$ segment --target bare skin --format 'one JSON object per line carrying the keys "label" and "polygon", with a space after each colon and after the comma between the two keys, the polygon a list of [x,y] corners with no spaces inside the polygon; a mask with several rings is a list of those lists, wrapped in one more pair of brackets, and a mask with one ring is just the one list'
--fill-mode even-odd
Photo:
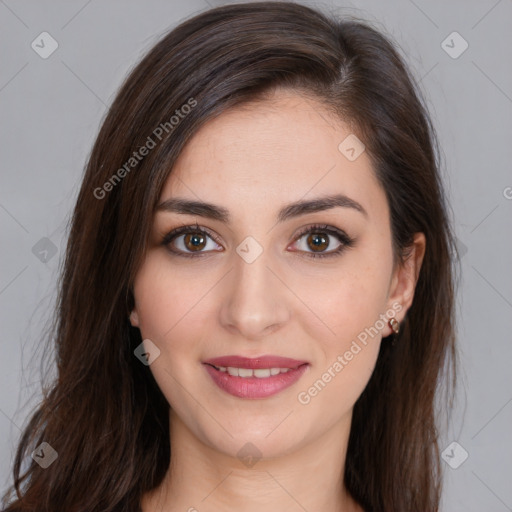
{"label": "bare skin", "polygon": [[[218,205],[230,211],[229,223],[195,214],[159,211],[155,216],[150,245],[134,284],[135,307],[130,318],[133,325],[140,328],[143,339],[150,339],[161,353],[149,367],[170,405],[171,466],[162,484],[143,498],[142,511],[254,512],[268,510],[343,512],[363,511],[342,484],[353,407],[373,372],[382,338],[391,334],[390,313],[400,322],[411,305],[425,249],[425,235],[417,233],[410,258],[401,266],[393,261],[388,203],[365,151],[352,162],[337,147],[351,132],[346,124],[331,116],[320,104],[293,91],[278,91],[272,99],[226,112],[203,126],[184,149],[162,191],[161,201],[176,197]],[[296,383],[274,395],[263,399],[238,398],[219,388],[205,370],[205,359],[233,354],[252,358],[268,354],[308,361],[307,370]],[[361,205],[366,213],[343,205],[278,221],[276,212],[289,203],[341,193]],[[164,236],[181,225],[196,226],[207,230],[202,247],[198,250],[183,233],[166,246],[161,243]],[[249,236],[259,244],[263,252],[250,264],[235,250]],[[318,228],[298,237],[299,232],[315,223],[342,230],[354,243],[345,245],[337,236]],[[249,465],[238,453],[243,446],[254,452],[256,463]],[[372,326],[378,331],[361,344],[361,333]],[[320,248],[311,240],[315,232],[329,242]],[[308,391],[320,378],[325,384],[319,392]],[[324,258],[311,258],[316,252],[332,254]],[[345,364],[335,366],[341,355]],[[354,350],[354,340],[361,350]]]}

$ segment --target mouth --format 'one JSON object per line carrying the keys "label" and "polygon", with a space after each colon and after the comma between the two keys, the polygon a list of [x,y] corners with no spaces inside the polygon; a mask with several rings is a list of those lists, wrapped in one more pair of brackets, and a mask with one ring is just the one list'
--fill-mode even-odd
{"label": "mouth", "polygon": [[273,396],[291,386],[300,379],[309,366],[309,362],[275,356],[264,356],[252,359],[239,356],[225,356],[204,361],[203,365],[215,384],[222,390],[233,396],[248,399],[259,399]]}

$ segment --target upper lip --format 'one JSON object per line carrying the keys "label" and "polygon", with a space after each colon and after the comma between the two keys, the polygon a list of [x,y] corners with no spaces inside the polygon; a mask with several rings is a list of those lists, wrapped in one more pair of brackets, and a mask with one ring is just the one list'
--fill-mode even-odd
{"label": "upper lip", "polygon": [[228,355],[209,359],[202,362],[218,367],[228,367],[252,369],[285,368],[294,369],[304,364],[308,364],[308,362],[289,358],[272,355],[266,355],[253,358],[249,358],[237,355]]}

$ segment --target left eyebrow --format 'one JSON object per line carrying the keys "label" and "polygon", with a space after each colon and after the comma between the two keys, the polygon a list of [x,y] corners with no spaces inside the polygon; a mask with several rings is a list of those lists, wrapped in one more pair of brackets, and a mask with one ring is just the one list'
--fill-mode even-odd
{"label": "left eyebrow", "polygon": [[[300,200],[289,204],[280,209],[277,218],[278,222],[282,222],[286,220],[306,214],[316,212],[323,211],[337,207],[351,208],[359,212],[368,218],[368,213],[361,204],[345,195],[341,194],[320,197],[310,200]],[[165,211],[183,214],[195,215],[220,221],[226,223],[230,222],[230,211],[223,207],[209,203],[181,198],[171,198],[164,201],[157,206],[157,211]]]}

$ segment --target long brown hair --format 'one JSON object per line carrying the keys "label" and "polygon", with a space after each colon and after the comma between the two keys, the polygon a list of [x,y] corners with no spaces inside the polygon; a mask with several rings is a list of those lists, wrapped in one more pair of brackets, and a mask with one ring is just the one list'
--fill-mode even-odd
{"label": "long brown hair", "polygon": [[[412,305],[395,343],[383,342],[374,373],[355,406],[346,462],[345,484],[356,500],[368,511],[423,512],[438,510],[442,477],[437,444],[436,391],[441,376],[455,376],[454,311],[454,244],[440,174],[436,136],[417,86],[392,43],[377,30],[360,21],[330,17],[311,8],[288,2],[265,2],[225,6],[209,10],[180,24],[157,43],[127,77],[105,118],[89,158],[71,224],[51,342],[56,346],[57,377],[24,429],[13,465],[14,484],[4,496],[6,512],[138,511],[142,495],[160,484],[169,465],[169,406],[149,370],[133,354],[142,340],[139,330],[130,325],[128,315],[133,305],[132,284],[143,257],[154,211],[161,189],[184,145],[205,122],[229,108],[262,98],[275,87],[287,87],[320,101],[352,126],[365,145],[389,204],[394,251],[402,259],[416,231],[426,235],[426,251]],[[44,441],[58,453],[58,459],[45,470],[28,456]],[[27,469],[21,474],[21,465],[28,460]]]}

